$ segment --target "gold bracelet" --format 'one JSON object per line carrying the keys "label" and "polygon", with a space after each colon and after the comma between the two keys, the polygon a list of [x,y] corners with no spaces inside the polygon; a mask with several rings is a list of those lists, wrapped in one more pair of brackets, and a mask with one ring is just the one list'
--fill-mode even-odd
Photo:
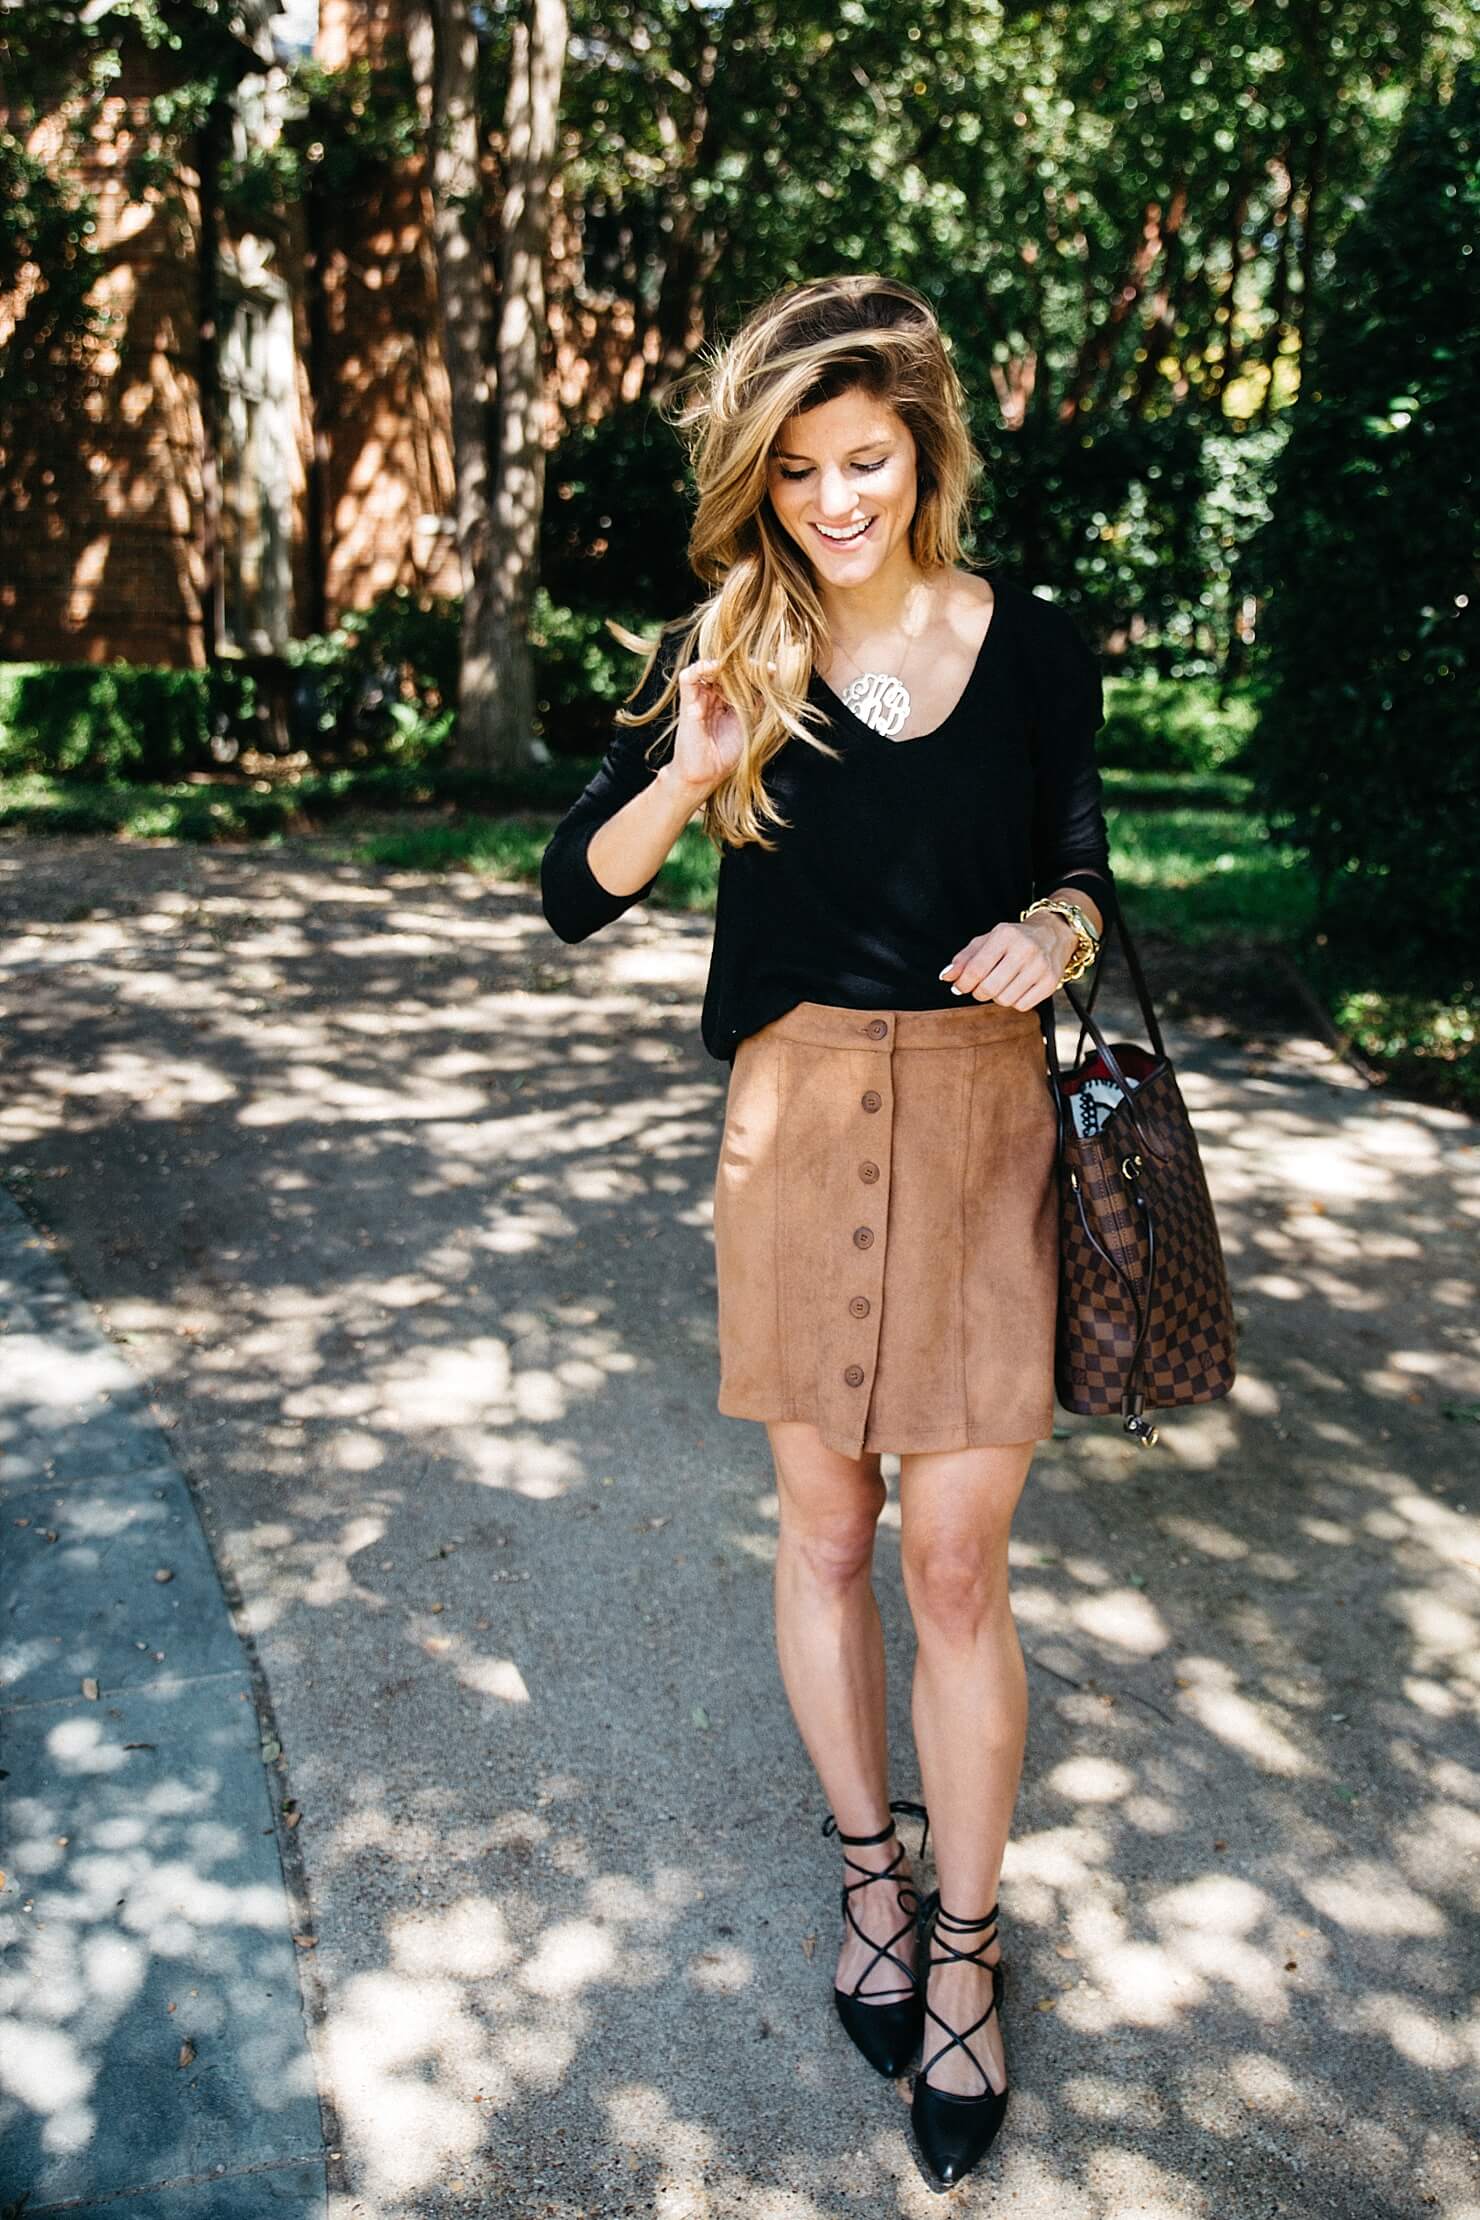
{"label": "gold bracelet", "polygon": [[1061,985],[1076,980],[1094,962],[1099,952],[1100,941],[1083,910],[1076,904],[1064,899],[1047,897],[1034,900],[1020,914],[1020,922],[1035,913],[1047,911],[1064,916],[1074,928],[1078,938],[1057,984]]}

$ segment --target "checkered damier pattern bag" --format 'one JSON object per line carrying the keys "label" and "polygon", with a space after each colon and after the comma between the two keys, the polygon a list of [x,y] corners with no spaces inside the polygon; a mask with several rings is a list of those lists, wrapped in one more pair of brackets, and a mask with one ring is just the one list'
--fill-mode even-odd
{"label": "checkered damier pattern bag", "polygon": [[[1229,1392],[1235,1377],[1235,1324],[1221,1244],[1195,1137],[1128,931],[1118,913],[1115,920],[1152,1047],[1108,1042],[1092,1014],[1103,954],[1086,1005],[1063,987],[1081,1023],[1072,1069],[1060,1071],[1051,997],[1040,1003],[1049,1079],[1059,1123],[1060,1289],[1056,1351],[1056,1392],[1065,1409],[1084,1416],[1122,1415],[1125,1431],[1149,1448],[1158,1436],[1145,1411],[1213,1400]],[[1086,1030],[1095,1046],[1083,1055]]]}

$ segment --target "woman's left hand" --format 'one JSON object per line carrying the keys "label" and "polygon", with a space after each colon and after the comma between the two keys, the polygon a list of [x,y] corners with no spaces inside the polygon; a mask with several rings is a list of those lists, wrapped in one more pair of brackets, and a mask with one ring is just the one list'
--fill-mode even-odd
{"label": "woman's left hand", "polygon": [[939,973],[964,996],[1029,1010],[1056,990],[1078,937],[1067,920],[1049,911],[1025,921],[1002,921],[966,944]]}

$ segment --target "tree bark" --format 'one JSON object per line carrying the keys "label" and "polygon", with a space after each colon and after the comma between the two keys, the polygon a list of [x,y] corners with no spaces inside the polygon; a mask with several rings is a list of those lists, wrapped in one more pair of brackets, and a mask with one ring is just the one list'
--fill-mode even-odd
{"label": "tree bark", "polygon": [[455,530],[462,584],[461,655],[458,726],[458,752],[473,761],[487,760],[495,684],[492,639],[495,618],[490,572],[492,515],[490,476],[490,312],[482,220],[481,134],[478,104],[478,43],[468,0],[432,0],[410,27],[410,58],[426,126],[442,344],[450,391],[455,498]]}
{"label": "tree bark", "polygon": [[568,35],[567,0],[530,0],[525,16],[514,26],[505,114],[505,188],[500,227],[500,304],[496,342],[495,476],[490,529],[486,631],[475,640],[465,627],[458,747],[460,760],[483,769],[516,769],[533,761],[534,675],[528,633],[538,565],[546,463],[547,397],[543,356],[546,324],[545,260],[557,170],[560,98]]}
{"label": "tree bark", "polygon": [[225,643],[225,600],[221,473],[222,421],[220,375],[222,308],[220,276],[221,230],[219,205],[222,163],[230,143],[230,119],[223,97],[218,93],[212,99],[199,134],[197,150],[199,225],[197,300],[198,389],[201,432],[200,463],[202,496],[200,522],[202,579],[201,636],[205,664],[215,666]]}

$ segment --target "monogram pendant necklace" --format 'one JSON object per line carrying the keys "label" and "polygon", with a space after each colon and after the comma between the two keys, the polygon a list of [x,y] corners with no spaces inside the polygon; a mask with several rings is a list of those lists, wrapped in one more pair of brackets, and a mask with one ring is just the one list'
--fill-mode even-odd
{"label": "monogram pendant necklace", "polygon": [[928,629],[928,623],[909,642],[897,673],[863,669],[838,640],[835,645],[858,674],[848,685],[840,697],[845,705],[862,723],[883,737],[893,739],[901,732],[909,719],[913,705],[911,695],[903,680],[903,673],[917,640]]}

